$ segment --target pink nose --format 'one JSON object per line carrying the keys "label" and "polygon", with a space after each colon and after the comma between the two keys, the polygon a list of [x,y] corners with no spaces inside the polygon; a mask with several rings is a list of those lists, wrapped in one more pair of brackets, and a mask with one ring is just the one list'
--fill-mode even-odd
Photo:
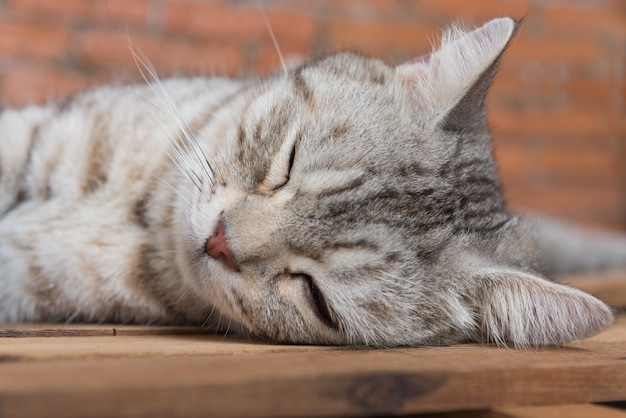
{"label": "pink nose", "polygon": [[228,267],[234,270],[236,270],[232,253],[229,248],[227,243],[223,224],[222,224],[221,219],[217,224],[216,229],[213,236],[207,239],[205,247],[206,253],[212,258],[223,263]]}

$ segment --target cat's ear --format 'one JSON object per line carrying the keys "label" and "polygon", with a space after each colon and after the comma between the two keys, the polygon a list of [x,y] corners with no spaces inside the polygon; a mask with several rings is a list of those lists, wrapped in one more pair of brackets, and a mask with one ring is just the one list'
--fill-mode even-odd
{"label": "cat's ear", "polygon": [[487,274],[478,277],[476,298],[473,302],[479,324],[478,334],[473,338],[478,342],[493,342],[501,344],[509,342],[519,347],[557,345],[592,336],[612,324],[614,317],[610,308],[598,299],[577,289],[555,283],[527,273],[512,271],[500,271]]}
{"label": "cat's ear", "polygon": [[429,110],[448,119],[446,123],[455,123],[454,108],[460,106],[473,110],[481,108],[487,90],[495,73],[498,60],[515,32],[519,23],[507,17],[492,20],[474,31],[466,32],[458,28],[449,29],[444,35],[440,47],[430,54],[422,56],[396,67],[396,71],[406,86],[412,90],[425,110]]}

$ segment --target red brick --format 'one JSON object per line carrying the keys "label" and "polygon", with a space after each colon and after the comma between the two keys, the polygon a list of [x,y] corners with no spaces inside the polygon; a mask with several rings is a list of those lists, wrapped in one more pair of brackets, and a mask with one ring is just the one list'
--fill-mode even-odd
{"label": "red brick", "polygon": [[255,35],[261,32],[264,26],[261,16],[251,16],[250,11],[220,5],[216,2],[205,2],[176,1],[167,3],[165,9],[166,17],[166,28],[173,33],[194,34],[204,36],[227,36],[231,34],[237,38]]}
{"label": "red brick", "polygon": [[533,149],[528,147],[521,143],[514,144],[495,141],[494,146],[494,154],[500,175],[505,182],[514,179],[519,180],[527,177],[531,166],[533,162],[534,153]]}
{"label": "red brick", "polygon": [[73,17],[79,17],[88,15],[91,8],[91,2],[82,0],[45,1],[31,0],[7,0],[3,3],[8,11],[16,11],[29,14],[35,16]]}
{"label": "red brick", "polygon": [[[99,19],[105,23],[108,21],[113,20],[124,23],[130,22],[137,23],[147,23],[151,5],[150,0],[108,0],[104,1],[96,1],[92,2],[92,7],[90,17],[92,19]],[[119,30],[123,30],[124,27],[116,25]]]}
{"label": "red brick", "polygon": [[104,78],[86,76],[72,72],[65,72],[52,68],[25,68],[15,67],[8,70],[3,70],[0,74],[0,88],[3,106],[19,107],[31,104],[41,103],[80,91],[90,86],[105,83]]}
{"label": "red brick", "polygon": [[537,40],[519,37],[511,47],[511,54],[514,53],[516,58],[539,60],[550,62],[555,61],[582,61],[589,62],[597,59],[600,54],[598,44],[592,39],[587,38],[572,42],[560,40],[554,38]]}
{"label": "red brick", "polygon": [[566,214],[597,211],[598,212],[610,212],[620,205],[620,192],[613,187],[598,184],[590,185],[555,185],[551,186],[541,185],[510,185],[504,184],[504,190],[505,198],[511,207],[530,209],[542,212]]}
{"label": "red brick", "polygon": [[585,135],[589,136],[600,135],[610,135],[612,130],[604,109],[598,109],[594,112],[547,112],[535,110],[531,110],[524,112],[512,112],[497,108],[491,108],[489,115],[490,125],[497,134],[508,135],[508,134],[527,135],[545,134],[550,135]]}
{"label": "red brick", "polygon": [[591,108],[596,109],[600,106],[610,108],[615,105],[615,91],[616,87],[610,79],[600,80],[593,80],[570,78],[562,84],[553,82],[548,79],[543,79],[532,84],[526,83],[512,77],[498,77],[495,82],[489,94],[489,103],[500,106],[506,106],[513,110],[518,110],[524,107],[537,107],[542,108],[549,102],[559,103],[563,110],[574,110],[578,108]]}
{"label": "red brick", "polygon": [[623,43],[626,33],[626,16],[622,5],[621,12],[616,6],[603,8],[579,7],[566,6],[566,4],[556,4],[546,9],[544,18],[546,26],[551,29],[554,34],[566,33],[568,37],[580,37],[594,35],[601,33],[608,33],[613,35]]}
{"label": "red brick", "polygon": [[297,12],[322,18],[329,15],[335,18],[362,19],[373,21],[380,21],[392,19],[397,20],[409,19],[417,21],[411,13],[406,13],[407,6],[405,2],[399,2],[396,0],[343,0],[339,1],[335,0],[273,0],[273,1],[262,4],[264,11],[279,10]]}
{"label": "red brick", "polygon": [[20,56],[32,58],[45,58],[55,60],[59,60],[66,54],[69,44],[70,38],[70,34],[68,30],[60,27],[40,24],[37,25],[29,23],[17,21],[9,21],[2,19],[0,22],[0,54],[7,56],[7,55]]}
{"label": "red brick", "polygon": [[[240,7],[228,6],[214,2],[201,2],[177,1],[167,3],[166,12],[167,29],[172,33],[193,35],[206,38],[225,38],[231,41],[248,42],[255,39],[271,39],[261,12],[255,7]],[[265,14],[279,44],[294,43],[307,49],[311,49],[315,28],[315,21],[310,17],[302,14],[278,12],[266,10]]]}
{"label": "red brick", "polygon": [[[123,22],[146,22],[148,14],[148,9],[150,0],[95,0],[91,1],[85,0],[64,0],[60,1],[48,0],[43,1],[39,0],[6,0],[4,3],[8,12],[18,12],[23,15],[27,15],[35,17],[42,17],[49,21],[53,19],[74,20],[86,19],[87,20],[97,20],[111,23],[115,20]],[[121,27],[117,29],[123,30],[125,28]]]}
{"label": "red brick", "polygon": [[587,150],[575,150],[560,148],[559,149],[545,150],[539,155],[537,166],[533,167],[533,170],[549,179],[565,181],[570,181],[578,183],[615,184],[618,182],[616,162],[614,153],[598,151]]}
{"label": "red brick", "polygon": [[589,183],[617,185],[619,182],[615,141],[609,142],[605,141],[597,144],[594,137],[586,138],[586,142],[581,138],[574,142],[565,140],[557,143],[545,141],[524,141],[520,138],[515,142],[496,141],[494,149],[496,159],[502,178],[508,181],[515,182],[529,183],[541,178],[547,183]]}
{"label": "red brick", "polygon": [[532,83],[544,81],[557,82],[572,79],[596,79],[609,77],[611,72],[610,63],[612,57],[602,51],[597,52],[598,59],[594,61],[572,57],[558,59],[540,58],[533,58],[519,54],[513,48],[505,53],[499,64],[498,75],[496,79],[496,83],[501,79],[516,79],[525,82]]}
{"label": "red brick", "polygon": [[479,24],[486,19],[504,16],[522,17],[528,14],[531,10],[532,3],[530,0],[484,1],[450,0],[413,0],[414,7],[419,11],[422,10],[438,14],[452,20],[462,18],[464,22],[468,23]]}
{"label": "red brick", "polygon": [[[282,71],[282,65],[279,57],[274,45],[270,42],[259,46],[255,52],[254,56],[251,61],[253,69],[245,69],[247,74],[265,75]],[[294,68],[313,57],[304,50],[283,46],[281,46],[281,52],[284,60],[288,68]]]}
{"label": "red brick", "polygon": [[583,152],[590,150],[593,152],[601,152],[614,153],[619,146],[619,139],[615,135],[603,136],[591,135],[593,136],[577,135],[569,133],[561,134],[539,133],[530,135],[526,135],[515,133],[509,134],[505,134],[496,131],[493,136],[496,150],[501,147],[506,149],[510,152],[514,152],[518,148],[522,150],[532,150],[535,154],[541,152],[551,152],[563,149],[574,149]]}
{"label": "red brick", "polygon": [[437,39],[438,28],[401,23],[366,22],[332,19],[328,23],[328,38],[333,50],[352,49],[384,59],[390,63],[399,64],[390,53],[393,50],[401,52],[401,59],[407,60],[419,55],[431,52],[433,40]]}
{"label": "red brick", "polygon": [[[130,41],[133,48],[148,59],[163,74],[183,73],[220,74],[239,74],[243,63],[241,52],[235,48],[213,44],[191,44],[184,41],[135,33],[130,33]],[[120,66],[133,69],[136,65],[127,42],[121,35],[115,32],[96,30],[92,30],[83,34],[76,47],[76,57],[81,64],[93,69]]]}
{"label": "red brick", "polygon": [[[77,41],[74,50],[75,58],[79,65],[90,69],[102,67],[121,66],[132,66],[133,61],[128,42],[122,35],[111,31],[97,30],[93,30],[84,32]],[[131,36],[131,42],[134,46],[136,42],[135,36]],[[136,45],[138,49],[140,45]]]}
{"label": "red brick", "polygon": [[517,189],[515,194],[508,192],[505,184],[505,198],[512,209],[525,213],[529,211],[541,213],[593,226],[624,229],[623,210],[620,210],[620,196],[614,189],[598,187],[588,188],[577,186],[567,188],[559,187],[538,189],[534,188],[523,188]]}

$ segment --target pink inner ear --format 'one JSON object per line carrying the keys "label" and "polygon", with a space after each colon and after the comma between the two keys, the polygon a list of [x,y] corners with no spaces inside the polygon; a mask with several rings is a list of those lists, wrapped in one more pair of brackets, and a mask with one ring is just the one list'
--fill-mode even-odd
{"label": "pink inner ear", "polygon": [[425,54],[417,57],[404,63],[397,67],[397,71],[403,78],[403,82],[407,85],[412,86],[418,84],[426,79],[429,71],[433,54]]}
{"label": "pink inner ear", "polygon": [[429,64],[432,56],[432,54],[426,54],[417,57],[407,62],[406,64],[413,63]]}

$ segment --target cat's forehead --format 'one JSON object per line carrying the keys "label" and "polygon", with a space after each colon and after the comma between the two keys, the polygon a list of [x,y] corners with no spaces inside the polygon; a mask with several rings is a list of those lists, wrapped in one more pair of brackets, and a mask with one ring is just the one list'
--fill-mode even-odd
{"label": "cat's forehead", "polygon": [[393,69],[381,61],[377,59],[364,56],[350,52],[341,52],[326,57],[322,59],[309,62],[296,69],[293,75],[304,74],[315,77],[333,78],[340,82],[344,82],[348,80],[371,85],[383,85],[388,83],[393,74]]}
{"label": "cat's forehead", "polygon": [[351,53],[340,53],[318,60],[310,61],[284,74],[280,74],[267,80],[262,87],[265,91],[261,96],[267,109],[270,101],[274,108],[281,105],[295,111],[299,110],[313,115],[325,112],[336,112],[340,109],[343,114],[363,107],[376,108],[389,107],[393,99],[402,96],[398,88],[400,79],[393,69],[381,61]]}
{"label": "cat's forehead", "polygon": [[[309,62],[285,75],[277,76],[264,86],[265,90],[256,102],[254,119],[279,121],[284,126],[290,125],[302,140],[304,148],[311,145],[317,152],[328,148],[336,155],[345,152],[348,159],[357,154],[371,154],[376,149],[387,149],[405,142],[411,142],[410,147],[417,145],[414,139],[419,136],[425,126],[416,115],[400,79],[391,67],[378,60],[351,53],[339,53],[318,61]],[[358,155],[359,160],[368,155]]]}

